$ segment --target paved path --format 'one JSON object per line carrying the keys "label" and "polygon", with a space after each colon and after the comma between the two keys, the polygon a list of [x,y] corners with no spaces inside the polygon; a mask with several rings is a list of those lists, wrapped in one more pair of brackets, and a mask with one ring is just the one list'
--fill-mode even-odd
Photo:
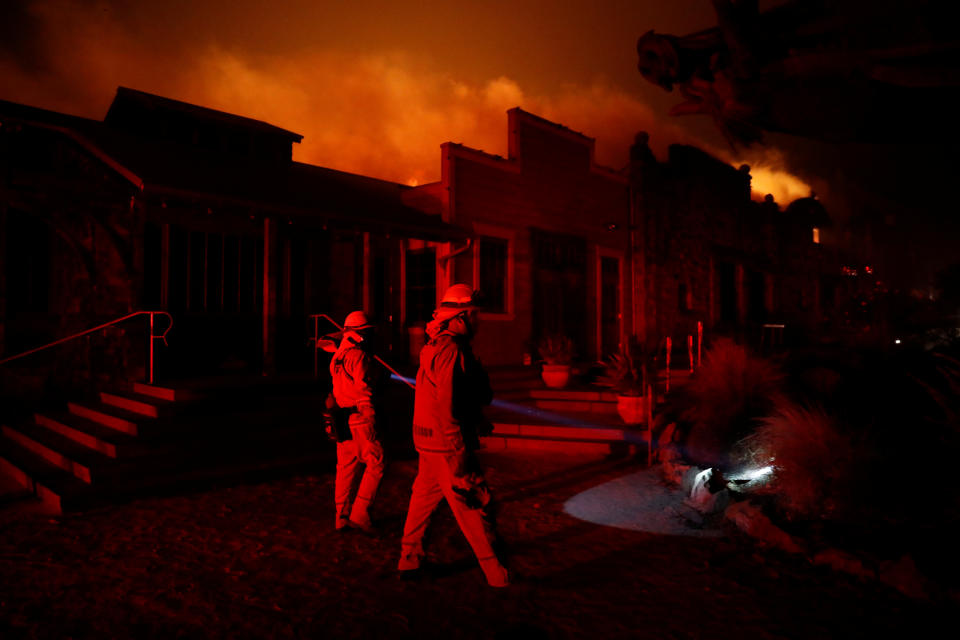
{"label": "paved path", "polygon": [[607,526],[572,516],[573,506],[630,498],[648,477],[631,463],[549,454],[505,452],[487,455],[488,477],[501,501],[500,528],[511,549],[510,565],[517,582],[505,591],[487,588],[446,506],[439,508],[430,536],[431,559],[440,566],[425,582],[400,583],[394,573],[403,518],[416,465],[412,459],[390,464],[376,514],[384,530],[382,540],[333,533],[331,470],[318,468],[314,474],[244,486],[217,488],[190,495],[146,499],[58,520],[0,512],[0,637],[205,638],[219,637],[430,638],[790,638],[924,636],[924,629],[952,612],[943,605],[910,601],[882,585],[866,584],[794,558],[762,553],[735,534],[712,538]]}

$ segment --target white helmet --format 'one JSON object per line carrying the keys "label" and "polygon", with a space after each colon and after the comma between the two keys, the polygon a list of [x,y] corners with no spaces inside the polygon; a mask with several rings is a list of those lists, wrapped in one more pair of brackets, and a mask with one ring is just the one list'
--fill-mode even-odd
{"label": "white helmet", "polygon": [[374,327],[374,325],[369,322],[367,316],[364,311],[359,310],[349,313],[344,322],[344,331],[350,330],[357,331]]}
{"label": "white helmet", "polygon": [[445,291],[440,303],[440,307],[446,309],[469,310],[478,308],[477,293],[469,286],[465,284],[454,284]]}

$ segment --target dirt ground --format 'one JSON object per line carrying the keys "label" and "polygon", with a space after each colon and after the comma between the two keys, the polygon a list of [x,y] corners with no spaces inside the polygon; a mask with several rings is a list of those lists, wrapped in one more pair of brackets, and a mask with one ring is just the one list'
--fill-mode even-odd
{"label": "dirt ground", "polygon": [[401,582],[395,573],[402,523],[416,466],[415,459],[391,462],[375,511],[382,537],[334,533],[332,505],[333,469],[252,484],[211,489],[187,495],[152,498],[58,519],[0,512],[0,635],[4,638],[276,638],[581,638],[792,638],[920,636],[955,612],[948,603],[909,600],[879,583],[867,583],[796,558],[758,550],[753,543],[732,533],[716,538],[659,535],[592,524],[564,513],[564,502],[576,494],[639,469],[635,463],[538,452],[484,454],[489,480],[501,504],[498,526],[509,547],[514,585],[500,590],[488,588],[446,505],[438,509],[427,544],[434,569],[418,583]]}

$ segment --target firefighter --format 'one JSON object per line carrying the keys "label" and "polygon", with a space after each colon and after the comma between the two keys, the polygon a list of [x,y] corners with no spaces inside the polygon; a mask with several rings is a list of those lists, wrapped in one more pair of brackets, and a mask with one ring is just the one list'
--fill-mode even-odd
{"label": "firefighter", "polygon": [[420,367],[417,375],[413,427],[413,442],[419,454],[419,464],[405,523],[399,567],[401,579],[417,577],[424,553],[423,538],[432,513],[442,499],[446,499],[460,528],[474,551],[489,585],[502,588],[509,584],[508,574],[495,553],[496,535],[491,509],[491,495],[474,452],[479,445],[478,437],[487,424],[481,410],[493,399],[487,374],[472,352],[471,341],[477,329],[477,306],[475,292],[465,284],[455,284],[447,290],[426,329],[427,341],[420,353]]}
{"label": "firefighter", "polygon": [[[375,430],[376,418],[374,404],[375,366],[371,351],[371,326],[364,311],[354,311],[346,317],[341,341],[331,360],[332,395],[338,406],[341,418],[345,417],[349,433],[337,438],[337,463],[335,485],[336,529],[341,532],[347,528],[359,529],[367,533],[375,533],[369,511],[384,473],[384,450]],[[350,497],[361,462],[365,467],[354,499],[351,505]]]}

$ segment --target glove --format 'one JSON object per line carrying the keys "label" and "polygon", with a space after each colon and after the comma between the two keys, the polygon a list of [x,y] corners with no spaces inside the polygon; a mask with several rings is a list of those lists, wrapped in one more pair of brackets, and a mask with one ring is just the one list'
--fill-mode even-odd
{"label": "glove", "polygon": [[453,486],[453,491],[462,497],[467,507],[474,510],[483,508],[483,503],[472,489]]}
{"label": "glove", "polygon": [[325,412],[322,414],[321,421],[327,438],[333,442],[338,442],[337,429],[334,417],[332,413]]}
{"label": "glove", "polygon": [[338,441],[337,433],[338,435],[335,413],[338,407],[332,392],[327,394],[323,404],[323,409],[321,415],[321,423],[328,438],[334,442]]}
{"label": "glove", "polygon": [[483,416],[480,417],[482,418],[478,421],[476,429],[477,434],[479,437],[483,437],[491,435],[494,431],[494,427],[492,423],[487,419]]}

